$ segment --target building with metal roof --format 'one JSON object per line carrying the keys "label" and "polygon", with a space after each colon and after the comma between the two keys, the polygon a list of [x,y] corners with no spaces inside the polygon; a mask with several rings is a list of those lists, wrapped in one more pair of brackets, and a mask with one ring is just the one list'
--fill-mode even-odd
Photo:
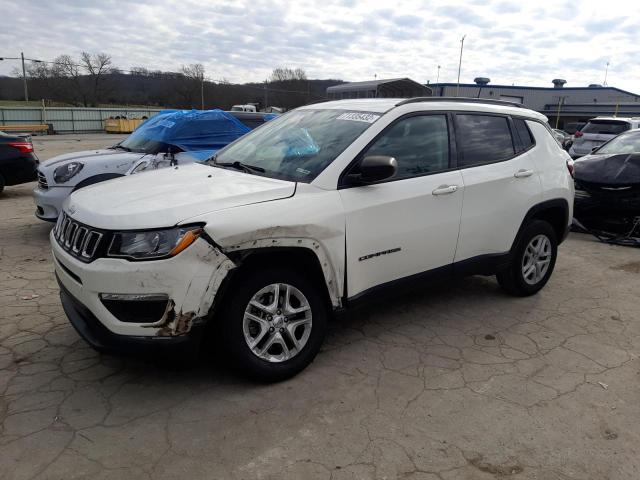
{"label": "building with metal roof", "polygon": [[522,104],[547,116],[552,127],[563,128],[572,123],[585,122],[597,116],[640,116],[640,95],[614,87],[604,86],[593,84],[586,87],[565,87],[566,81],[562,79],[556,79],[552,81],[554,87],[537,87],[506,85],[492,85],[489,78],[477,77],[474,84],[460,84],[458,89],[457,83],[441,83],[428,85],[433,91],[433,96],[455,96],[504,100]]}
{"label": "building with metal roof", "polygon": [[367,81],[353,82],[332,86],[327,88],[327,98],[331,100],[363,98],[401,98],[422,97],[431,96],[431,88],[421,84],[408,78],[395,78]]}

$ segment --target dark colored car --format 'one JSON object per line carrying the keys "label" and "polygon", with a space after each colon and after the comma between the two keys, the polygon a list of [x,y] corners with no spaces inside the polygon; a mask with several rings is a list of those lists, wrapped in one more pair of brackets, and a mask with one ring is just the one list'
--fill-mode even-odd
{"label": "dark colored car", "polygon": [[[574,170],[576,190],[575,199],[574,217],[589,229],[625,234],[637,227],[640,220],[640,129],[622,133],[589,154],[575,161]],[[640,235],[640,231],[636,231],[635,235]]]}
{"label": "dark colored car", "polygon": [[586,124],[586,122],[571,122],[566,124],[565,125],[563,129],[563,130],[570,135],[574,135],[576,132],[581,130]]}
{"label": "dark colored car", "polygon": [[278,115],[272,113],[254,112],[248,112],[228,111],[228,113],[236,118],[245,125],[252,130],[260,126],[269,120],[274,118]]}
{"label": "dark colored car", "polygon": [[38,159],[34,152],[32,141],[30,135],[10,135],[0,131],[0,194],[6,186],[10,186],[35,181],[37,177],[36,170],[39,163]]}

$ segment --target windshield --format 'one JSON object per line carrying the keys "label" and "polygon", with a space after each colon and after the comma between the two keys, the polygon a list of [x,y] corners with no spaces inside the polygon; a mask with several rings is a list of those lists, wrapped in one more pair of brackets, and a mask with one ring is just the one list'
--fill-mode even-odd
{"label": "windshield", "polygon": [[621,135],[613,139],[604,145],[595,152],[593,153],[602,154],[623,154],[640,153],[640,132],[635,132],[637,133]]}
{"label": "windshield", "polygon": [[214,159],[216,164],[230,164],[237,162],[262,169],[261,175],[293,181],[309,183],[374,122],[379,118],[380,114],[365,112],[349,112],[342,110],[321,110],[312,109],[293,111],[275,120],[271,121],[222,150],[218,154]]}

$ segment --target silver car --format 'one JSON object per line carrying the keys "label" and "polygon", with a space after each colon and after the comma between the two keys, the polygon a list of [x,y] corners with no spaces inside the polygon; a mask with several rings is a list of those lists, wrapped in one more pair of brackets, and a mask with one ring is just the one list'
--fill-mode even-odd
{"label": "silver car", "polygon": [[616,136],[628,130],[635,129],[640,127],[640,118],[604,117],[598,117],[590,120],[580,131],[575,131],[573,144],[568,152],[574,159],[591,153],[593,149],[599,147]]}

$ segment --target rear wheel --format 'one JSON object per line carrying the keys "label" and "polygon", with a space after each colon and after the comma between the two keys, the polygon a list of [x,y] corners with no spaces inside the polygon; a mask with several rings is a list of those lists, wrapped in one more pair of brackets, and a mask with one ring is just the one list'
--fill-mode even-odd
{"label": "rear wheel", "polygon": [[5,186],[5,181],[2,175],[0,173],[0,193],[1,195],[3,191]]}
{"label": "rear wheel", "polygon": [[549,223],[539,220],[534,220],[527,225],[521,233],[515,246],[510,264],[505,270],[497,274],[497,278],[501,287],[510,294],[518,296],[528,296],[537,293],[548,281],[553,271],[557,256],[557,238],[554,230]]}
{"label": "rear wheel", "polygon": [[225,341],[225,348],[235,367],[248,376],[263,381],[279,381],[295,375],[312,362],[319,350],[325,336],[327,317],[327,310],[322,294],[315,283],[292,269],[272,269],[248,272],[237,284],[237,288],[225,299],[226,307],[219,321]]}

